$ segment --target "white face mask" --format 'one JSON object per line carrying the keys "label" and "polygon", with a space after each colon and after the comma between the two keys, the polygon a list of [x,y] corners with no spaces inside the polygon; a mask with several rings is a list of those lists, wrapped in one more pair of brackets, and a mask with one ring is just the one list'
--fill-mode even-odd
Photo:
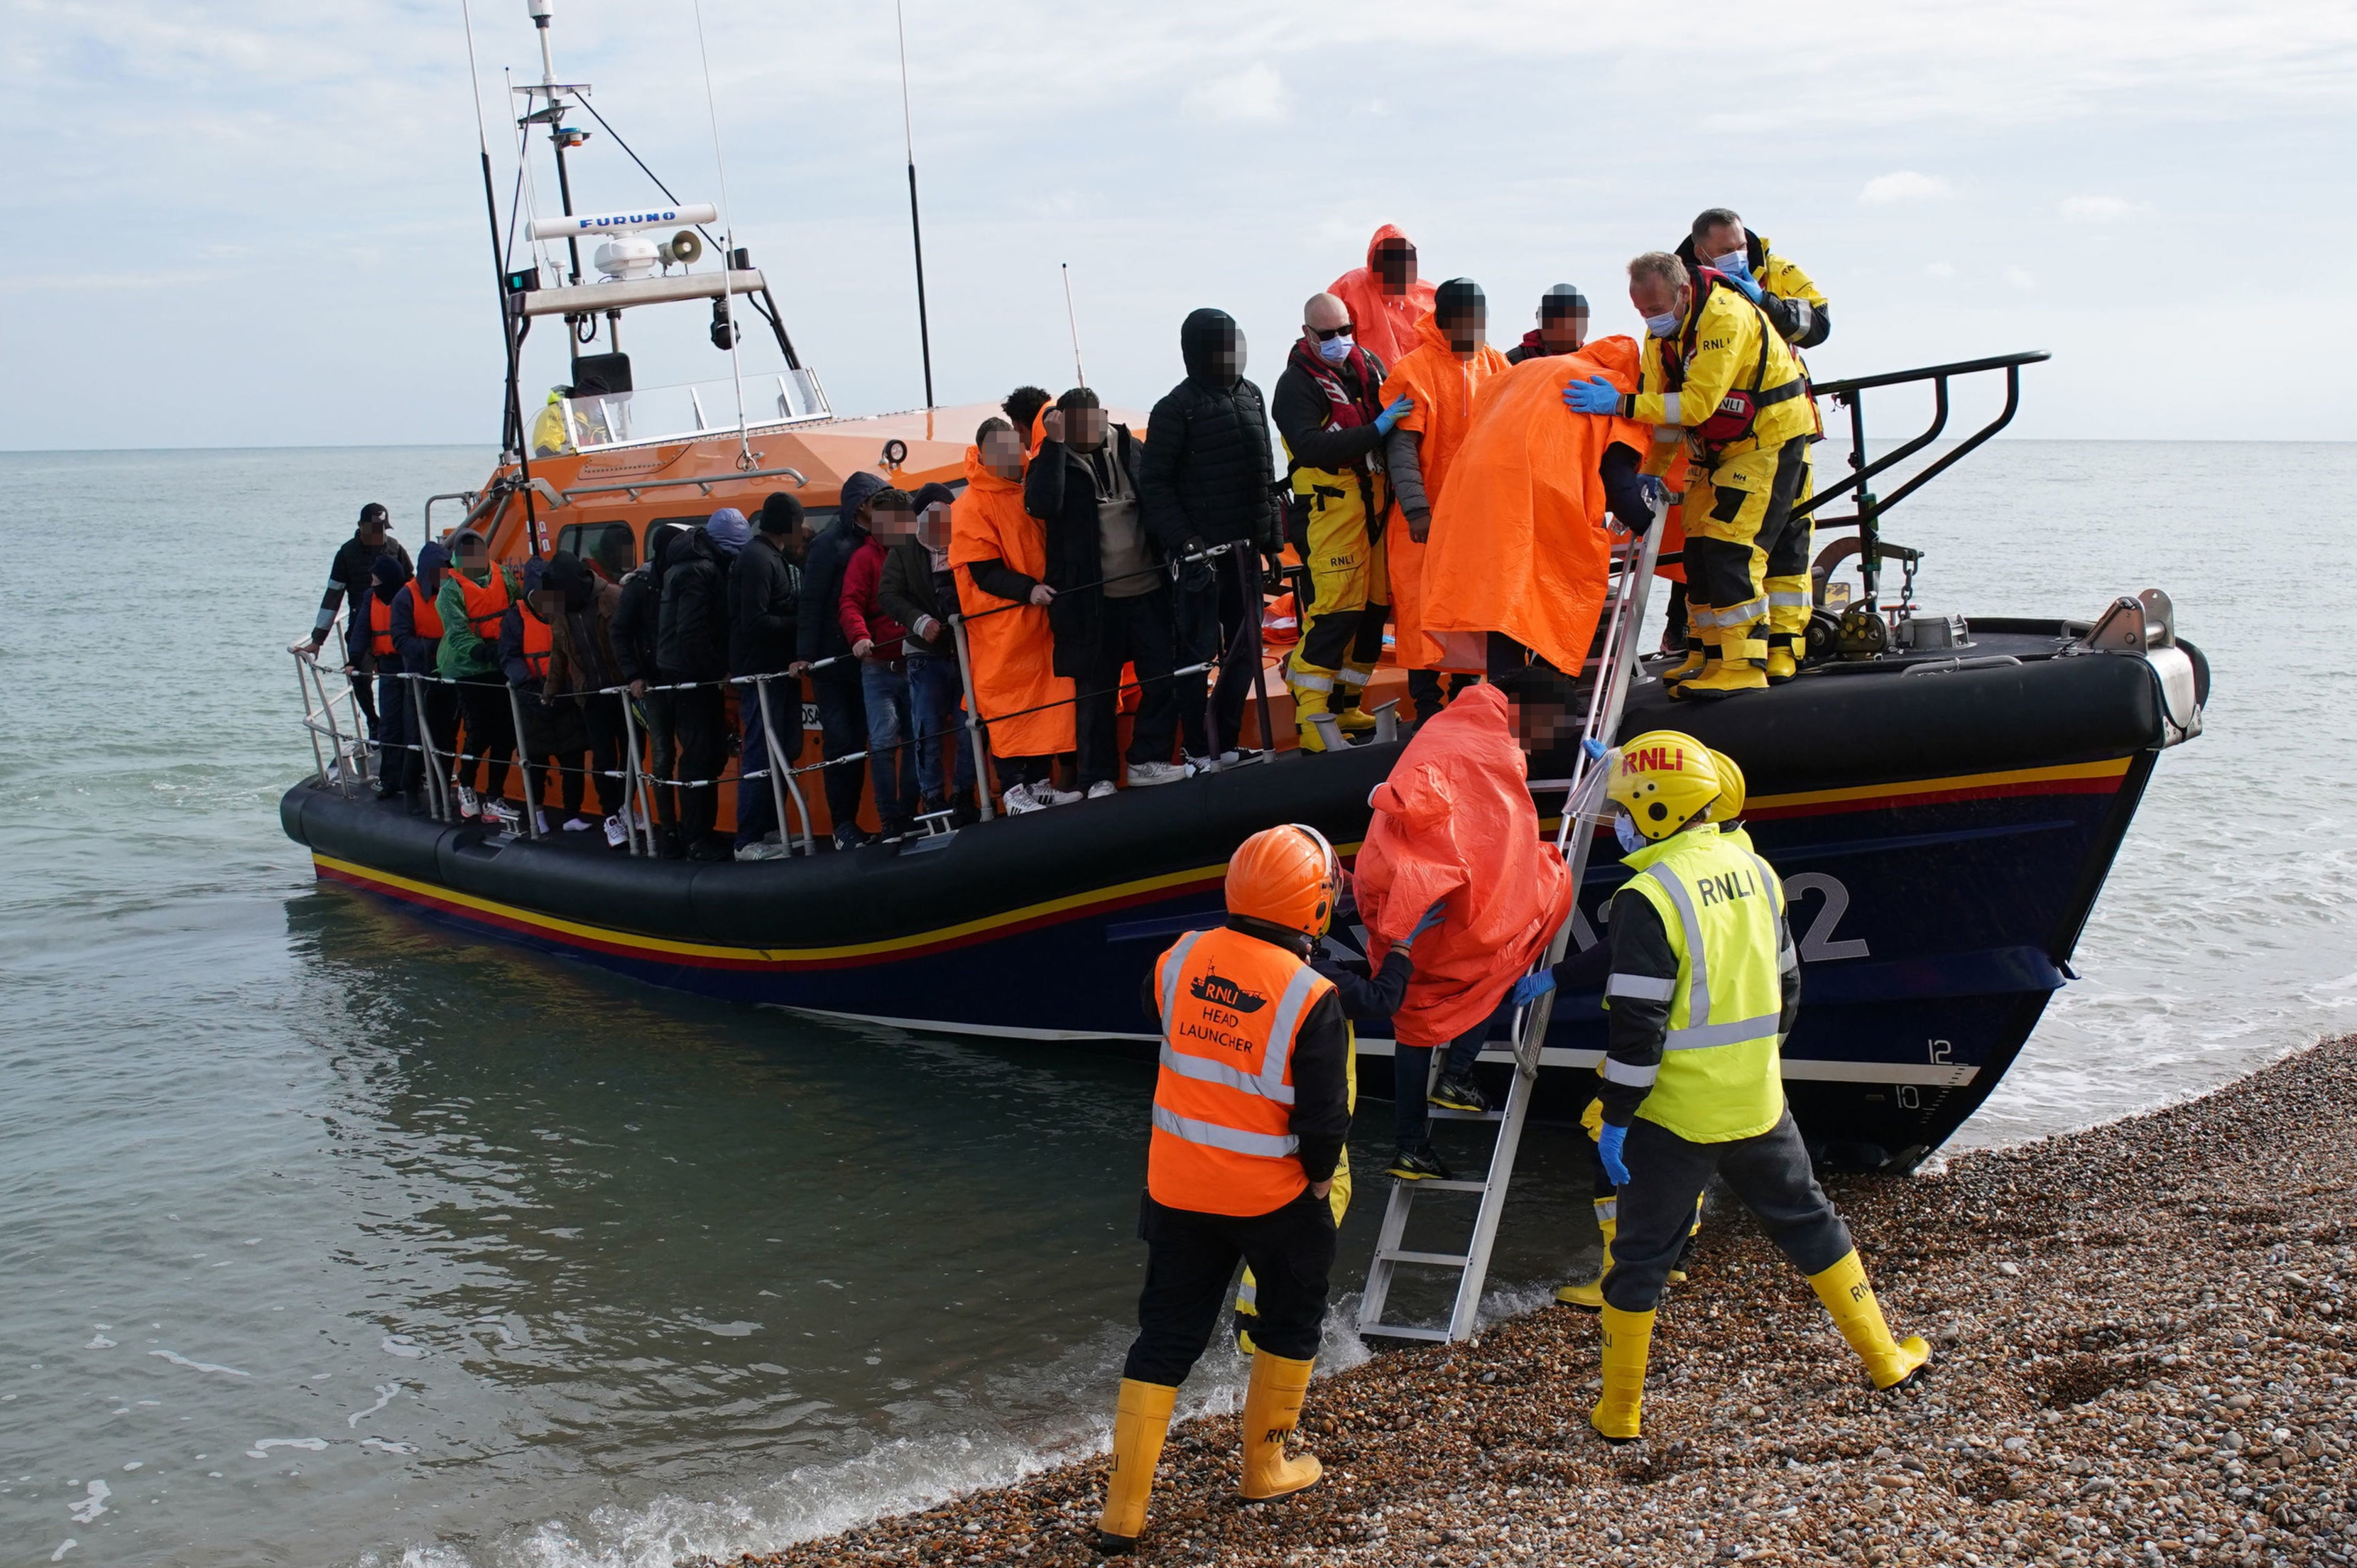
{"label": "white face mask", "polygon": [[1748,252],[1739,250],[1727,255],[1719,257],[1707,263],[1716,270],[1731,278],[1748,278],[1749,274]]}
{"label": "white face mask", "polygon": [[1645,324],[1650,334],[1656,338],[1666,338],[1674,335],[1681,322],[1681,314],[1674,310],[1665,314],[1645,317]]}
{"label": "white face mask", "polygon": [[1617,841],[1624,854],[1632,854],[1644,848],[1648,842],[1627,811],[1623,810],[1616,810],[1612,820]]}
{"label": "white face mask", "polygon": [[1337,338],[1318,341],[1317,348],[1318,355],[1326,364],[1336,365],[1346,361],[1354,346],[1354,339],[1351,335],[1345,334]]}

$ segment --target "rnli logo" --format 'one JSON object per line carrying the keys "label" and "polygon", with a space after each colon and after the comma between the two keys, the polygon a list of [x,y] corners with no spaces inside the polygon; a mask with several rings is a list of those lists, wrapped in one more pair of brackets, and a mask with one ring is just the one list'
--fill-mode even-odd
{"label": "rnli logo", "polygon": [[1268,997],[1209,971],[1190,983],[1189,993],[1197,999],[1210,1005],[1248,1015],[1258,1012],[1268,1004]]}
{"label": "rnli logo", "polygon": [[1654,746],[1624,752],[1620,768],[1623,775],[1643,772],[1684,772],[1684,754],[1682,746]]}
{"label": "rnli logo", "polygon": [[1696,884],[1702,906],[1706,908],[1755,896],[1759,890],[1755,875],[1749,871],[1736,871],[1699,878]]}

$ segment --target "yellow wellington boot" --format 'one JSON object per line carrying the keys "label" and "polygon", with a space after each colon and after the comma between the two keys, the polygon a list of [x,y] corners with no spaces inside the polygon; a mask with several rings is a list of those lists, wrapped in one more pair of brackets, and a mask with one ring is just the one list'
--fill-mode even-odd
{"label": "yellow wellington boot", "polygon": [[1767,652],[1760,623],[1721,628],[1714,636],[1719,657],[1710,670],[1676,686],[1674,695],[1688,700],[1719,700],[1747,692],[1767,690],[1768,683],[1763,668]]}
{"label": "yellow wellington boot", "polygon": [[1829,1268],[1809,1279],[1848,1345],[1860,1356],[1878,1391],[1902,1387],[1914,1380],[1930,1359],[1929,1346],[1919,1337],[1895,1342],[1855,1249]]}
{"label": "yellow wellington boot", "polygon": [[1632,1442],[1640,1437],[1642,1389],[1655,1312],[1629,1313],[1606,1305],[1601,1309],[1602,1390],[1591,1417],[1592,1427],[1609,1443]]}
{"label": "yellow wellington boot", "polygon": [[1772,632],[1768,640],[1769,650],[1764,668],[1765,678],[1770,685],[1780,685],[1794,678],[1799,669],[1792,635]]}
{"label": "yellow wellington boot", "polygon": [[1686,639],[1684,656],[1680,663],[1665,671],[1661,678],[1666,682],[1674,683],[1684,681],[1701,673],[1708,661],[1706,646],[1698,633],[1690,632]]}
{"label": "yellow wellington boot", "polygon": [[1296,1459],[1286,1456],[1285,1439],[1296,1427],[1312,1373],[1313,1361],[1285,1359],[1262,1350],[1255,1352],[1241,1422],[1243,1446],[1242,1496],[1249,1501],[1269,1500],[1305,1489],[1321,1478],[1322,1466],[1315,1456],[1305,1453]]}
{"label": "yellow wellington boot", "polygon": [[1363,710],[1363,696],[1372,671],[1354,662],[1347,662],[1336,675],[1336,689],[1329,707],[1340,729],[1347,736],[1370,735],[1377,726],[1376,718]]}
{"label": "yellow wellington boot", "polygon": [[1340,732],[1334,729],[1330,705],[1334,693],[1334,671],[1300,664],[1297,654],[1285,665],[1286,679],[1292,696],[1301,751],[1322,752],[1329,749],[1329,740],[1340,740]]}
{"label": "yellow wellington boot", "polygon": [[1173,1387],[1125,1379],[1121,1381],[1112,1453],[1113,1466],[1096,1541],[1098,1552],[1121,1555],[1133,1551],[1145,1525],[1154,1473],[1170,1421],[1177,1390]]}
{"label": "yellow wellington boot", "polygon": [[1612,1244],[1617,1233],[1617,1198],[1594,1200],[1598,1224],[1605,1243],[1598,1273],[1592,1281],[1559,1286],[1553,1294],[1556,1302],[1591,1312],[1601,1310],[1604,1305],[1601,1286],[1612,1265]]}

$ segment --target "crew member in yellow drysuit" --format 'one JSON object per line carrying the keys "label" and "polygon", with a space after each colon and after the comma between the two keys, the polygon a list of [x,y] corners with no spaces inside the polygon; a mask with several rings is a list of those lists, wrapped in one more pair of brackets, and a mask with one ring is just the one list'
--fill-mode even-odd
{"label": "crew member in yellow drysuit", "polygon": [[1685,563],[1692,625],[1717,664],[1684,673],[1677,696],[1717,699],[1766,687],[1768,611],[1765,563],[1782,540],[1804,476],[1816,418],[1797,357],[1757,304],[1711,270],[1691,276],[1674,255],[1649,252],[1630,263],[1631,299],[1647,324],[1639,392],[1623,395],[1600,375],[1566,386],[1563,400],[1578,413],[1616,413],[1655,426],[1644,473],[1667,474],[1684,439],[1691,459],[1684,494]]}
{"label": "crew member in yellow drysuit", "polygon": [[1714,1176],[1723,1178],[1810,1282],[1878,1390],[1903,1386],[1919,1373],[1931,1354],[1921,1338],[1894,1341],[1846,1227],[1819,1187],[1781,1088],[1780,1047],[1798,1011],[1801,983],[1779,879],[1764,860],[1710,819],[1725,790],[1717,755],[1686,734],[1658,730],[1630,739],[1607,757],[1614,828],[1632,875],[1611,903],[1609,1026],[1598,1155],[1619,1189],[1619,1222],[1611,1264],[1601,1287],[1602,1392],[1590,1422],[1610,1442],[1640,1436],[1642,1386],[1656,1302],[1692,1229],[1695,1200]]}
{"label": "crew member in yellow drysuit", "polygon": [[561,455],[572,449],[573,440],[564,400],[571,396],[570,388],[555,387],[550,390],[545,405],[534,417],[531,434],[531,445],[533,457],[546,457]]}
{"label": "crew member in yellow drysuit", "polygon": [[[1299,607],[1303,636],[1284,666],[1304,751],[1324,751],[1333,743],[1376,727],[1360,702],[1381,652],[1390,593],[1382,521],[1390,498],[1381,458],[1383,440],[1414,403],[1403,396],[1386,407],[1380,395],[1385,370],[1380,359],[1355,343],[1350,308],[1333,295],[1320,293],[1305,303],[1303,330],[1274,390],[1270,410],[1290,459],[1287,532],[1310,576],[1308,602]],[[1318,721],[1330,713],[1331,728]]]}
{"label": "crew member in yellow drysuit", "polygon": [[[1749,233],[1738,215],[1722,207],[1699,213],[1675,253],[1690,271],[1710,267],[1749,295],[1794,350],[1814,348],[1827,339],[1831,330],[1828,301],[1807,274],[1763,237]],[[1772,685],[1796,674],[1813,599],[1812,576],[1813,529],[1805,512],[1785,530],[1765,562],[1764,585],[1770,600],[1767,677]],[[1811,472],[1804,468],[1794,506],[1804,504],[1813,494]]]}

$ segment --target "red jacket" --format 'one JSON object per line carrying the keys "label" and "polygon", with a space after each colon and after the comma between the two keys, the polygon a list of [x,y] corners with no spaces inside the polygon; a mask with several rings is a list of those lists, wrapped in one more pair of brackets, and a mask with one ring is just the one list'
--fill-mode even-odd
{"label": "red jacket", "polygon": [[861,544],[845,567],[839,604],[839,620],[845,635],[854,645],[865,638],[874,643],[870,657],[891,660],[903,657],[901,640],[908,629],[878,607],[877,593],[888,552],[882,541],[871,535]]}

